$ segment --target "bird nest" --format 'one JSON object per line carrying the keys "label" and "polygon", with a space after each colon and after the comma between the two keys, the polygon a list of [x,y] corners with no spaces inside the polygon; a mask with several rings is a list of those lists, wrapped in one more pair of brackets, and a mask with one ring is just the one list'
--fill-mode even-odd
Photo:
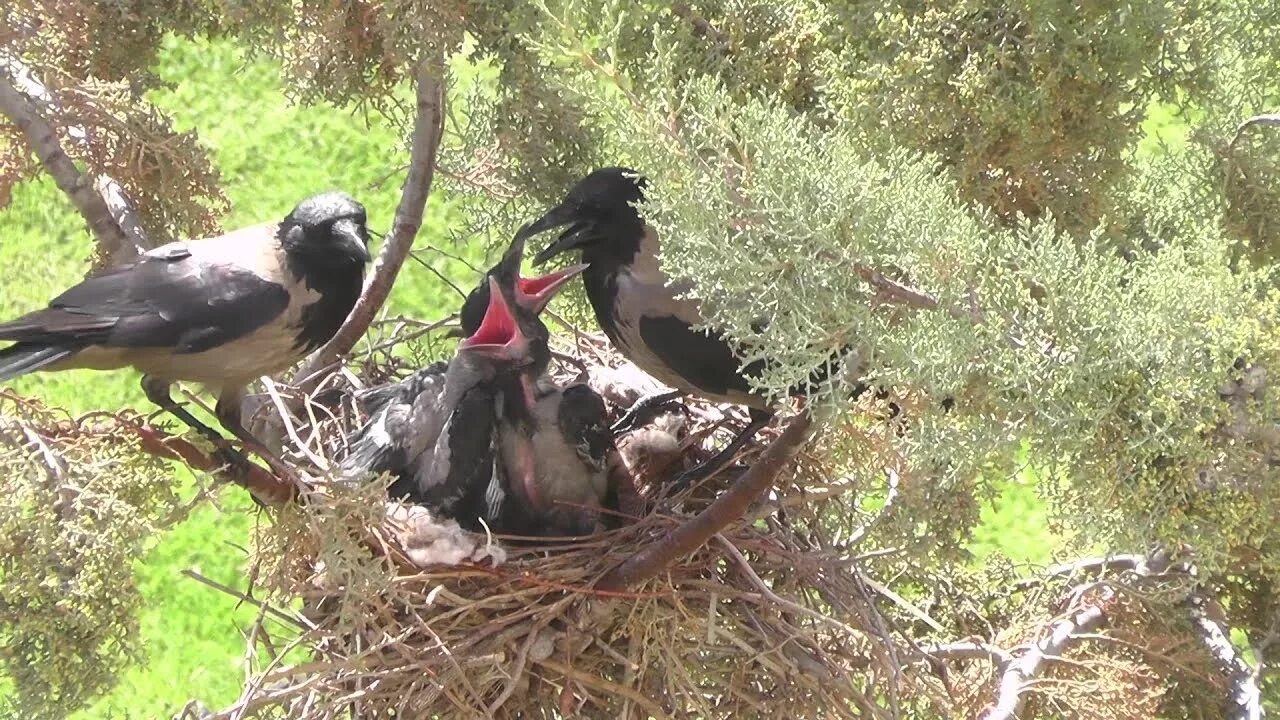
{"label": "bird nest", "polygon": [[[986,578],[955,570],[939,575],[911,553],[865,547],[921,519],[921,504],[905,497],[931,487],[910,478],[889,473],[882,508],[859,513],[866,486],[827,465],[838,440],[874,469],[896,467],[878,435],[850,425],[815,435],[774,480],[772,489],[688,551],[671,552],[671,538],[684,536],[777,456],[799,423],[762,433],[739,467],[668,500],[658,500],[673,470],[698,463],[724,440],[711,437],[727,411],[694,401],[683,402],[619,440],[623,462],[648,501],[642,510],[624,509],[620,527],[582,539],[524,539],[471,534],[421,509],[387,502],[383,482],[328,483],[322,467],[343,456],[344,437],[363,420],[351,397],[357,388],[386,381],[427,363],[405,339],[426,328],[396,323],[358,371],[335,374],[304,403],[269,385],[267,406],[282,411],[285,454],[314,480],[300,501],[268,510],[256,531],[247,592],[205,581],[259,609],[247,636],[248,679],[237,702],[213,712],[193,702],[178,715],[185,718],[476,717],[974,717],[1009,720],[1031,713],[1119,720],[1158,717],[1255,717],[1222,709],[1257,707],[1257,679],[1233,648],[1212,590],[1186,561],[1159,552],[1084,559],[1021,580],[1007,567]],[[73,669],[111,666],[133,635],[126,567],[147,529],[176,520],[188,509],[167,491],[165,456],[208,470],[207,453],[133,415],[100,413],[73,419],[13,395],[0,393],[0,468],[12,477],[0,537],[14,552],[0,588],[24,598],[24,611],[5,618],[0,631],[63,652],[58,662],[28,662],[16,680],[32,701],[97,693],[110,678]],[[573,346],[562,346],[557,380],[591,382],[616,414],[658,387],[590,336],[575,333]],[[638,561],[662,571],[620,583],[618,570]],[[894,589],[931,596],[934,603],[922,610]],[[50,562],[65,578],[49,585]]]}
{"label": "bird nest", "polygon": [[[303,501],[280,510],[258,533],[253,574],[262,611],[251,635],[255,673],[238,702],[218,713],[187,711],[188,716],[326,718],[354,714],[360,717],[730,717],[859,717],[902,689],[904,680],[864,581],[850,565],[852,538],[824,537],[821,519],[797,493],[839,493],[815,459],[801,454],[777,490],[694,552],[676,559],[651,581],[605,590],[599,581],[617,567],[653,549],[707,506],[743,467],[731,470],[673,501],[625,513],[618,528],[584,538],[534,540],[470,534],[422,509],[388,502],[382,484],[320,484]],[[621,457],[645,495],[656,496],[673,470],[704,459],[727,412],[699,402],[682,402],[659,411],[658,419],[620,439]],[[342,437],[362,420],[350,399],[357,384],[378,384],[417,367],[421,359],[381,356],[312,394],[325,410],[295,413],[286,436],[311,445],[295,459],[342,456]],[[603,395],[616,419],[635,399],[660,387],[610,352],[603,340],[578,333],[571,347],[558,346],[557,381],[587,381]],[[766,431],[742,457],[747,464],[778,433]],[[284,609],[301,598],[300,612]],[[308,428],[302,418],[324,418]]]}

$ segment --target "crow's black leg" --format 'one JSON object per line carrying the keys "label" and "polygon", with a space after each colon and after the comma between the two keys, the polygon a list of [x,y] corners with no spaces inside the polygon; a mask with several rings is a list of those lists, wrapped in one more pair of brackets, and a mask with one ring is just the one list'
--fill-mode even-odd
{"label": "crow's black leg", "polygon": [[170,392],[170,382],[151,376],[143,376],[141,385],[147,398],[154,404],[177,418],[204,437],[215,446],[215,457],[225,464],[239,468],[249,463],[248,459],[241,453],[229,445],[228,439],[209,426],[203,423],[172,399]]}
{"label": "crow's black leg", "polygon": [[670,497],[686,489],[696,482],[703,480],[719,471],[732,460],[743,447],[750,442],[759,430],[769,423],[775,413],[770,411],[751,408],[749,412],[750,420],[746,427],[724,448],[705,462],[678,475],[665,494]]}
{"label": "crow's black leg", "polygon": [[[244,479],[253,464],[244,454],[229,445],[228,440],[214,429],[201,422],[185,409],[173,400],[170,393],[170,383],[162,379],[144,375],[141,385],[147,398],[154,404],[173,415],[203,436],[214,445],[213,457],[229,471],[231,480],[245,487]],[[250,496],[259,507],[266,507],[266,504],[251,492]]]}
{"label": "crow's black leg", "polygon": [[243,443],[245,447],[263,459],[271,470],[280,478],[292,483],[300,489],[303,487],[301,480],[296,471],[281,458],[269,449],[243,426],[241,412],[241,402],[244,396],[242,391],[223,392],[215,406],[215,413],[223,427]]}
{"label": "crow's black leg", "polygon": [[611,426],[610,430],[613,435],[632,429],[642,414],[648,410],[685,395],[681,390],[671,390],[650,394],[637,399],[622,417]]}

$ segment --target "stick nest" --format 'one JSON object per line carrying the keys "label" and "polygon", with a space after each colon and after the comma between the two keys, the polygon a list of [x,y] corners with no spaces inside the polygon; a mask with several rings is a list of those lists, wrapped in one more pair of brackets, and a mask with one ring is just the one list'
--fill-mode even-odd
{"label": "stick nest", "polygon": [[[654,513],[633,510],[618,529],[586,538],[531,541],[469,534],[418,509],[387,502],[380,482],[359,487],[325,484],[305,502],[285,509],[258,537],[256,580],[274,599],[302,598],[300,616],[264,609],[254,638],[268,651],[253,658],[259,672],[238,703],[215,717],[330,718],[354,711],[361,717],[503,717],[580,716],[640,717],[727,716],[856,717],[907,682],[891,659],[884,627],[857,572],[850,572],[851,545],[834,537],[814,536],[821,524],[799,494],[831,491],[815,459],[802,457],[794,476],[747,520],[736,524],[650,582],[614,594],[592,589],[602,575],[658,540],[708,504],[735,474],[731,470]],[[313,394],[318,407],[295,413],[283,432],[286,447],[307,444],[295,459],[333,461],[343,455],[342,437],[363,420],[351,399],[355,385],[384,383],[426,363],[406,345],[394,356],[374,354],[355,375],[338,376]],[[652,496],[676,470],[699,462],[725,439],[710,436],[724,416],[721,410],[692,401],[668,409],[655,423],[677,441],[676,450],[626,453],[640,487]],[[635,399],[660,387],[610,353],[601,339],[579,334],[571,347],[559,345],[558,382],[588,381],[606,398],[616,419]],[[422,327],[400,322],[390,336],[416,335]],[[309,650],[309,659],[299,659],[277,635]],[[758,452],[776,433],[764,432],[748,454]]]}

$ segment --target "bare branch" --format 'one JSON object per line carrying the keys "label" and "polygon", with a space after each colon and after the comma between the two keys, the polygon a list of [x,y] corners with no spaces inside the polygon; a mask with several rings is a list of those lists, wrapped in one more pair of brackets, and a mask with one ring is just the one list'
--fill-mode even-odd
{"label": "bare branch", "polygon": [[1228,146],[1228,152],[1233,151],[1246,131],[1254,126],[1280,126],[1280,112],[1260,114],[1249,118],[1241,122]]}
{"label": "bare branch", "polygon": [[1048,636],[1040,640],[1028,651],[1011,662],[1004,671],[1000,681],[996,704],[980,717],[984,720],[1014,720],[1021,717],[1026,699],[1024,692],[1038,678],[1046,660],[1060,656],[1078,634],[1091,633],[1105,623],[1107,618],[1100,604],[1093,604],[1051,624]]}
{"label": "bare branch", "polygon": [[218,475],[244,487],[256,498],[265,505],[276,506],[287,504],[297,498],[297,489],[293,484],[280,479],[255,463],[249,462],[247,472],[242,475],[218,470],[223,464],[202,451],[184,439],[170,435],[151,426],[127,424],[138,436],[144,451],[155,456],[180,461],[195,469]]}
{"label": "bare branch", "polygon": [[417,113],[411,137],[410,164],[391,231],[387,236],[360,298],[346,321],[330,341],[306,359],[295,373],[293,385],[310,388],[335,368],[339,358],[349,353],[363,335],[385,302],[401,267],[408,256],[421,225],[426,201],[431,188],[443,132],[445,98],[442,66],[425,58],[419,61],[415,74]]}
{"label": "bare branch", "polygon": [[[52,93],[21,60],[7,53],[0,53],[0,111],[17,126],[44,167],[86,221],[101,250],[100,256],[112,262],[124,260],[146,249],[149,244],[139,224],[131,202],[118,182],[106,175],[99,175],[91,180],[81,173],[60,142],[53,120],[58,114],[57,103]],[[83,128],[74,126],[66,128],[68,138],[74,142],[84,143],[85,132]]]}
{"label": "bare branch", "polygon": [[1188,597],[1189,612],[1196,635],[1208,650],[1218,668],[1229,682],[1228,708],[1227,720],[1260,720],[1264,717],[1260,690],[1255,673],[1240,656],[1225,629],[1212,619],[1207,611],[1211,599],[1202,593],[1198,592]]}
{"label": "bare branch", "polygon": [[1001,669],[1006,668],[1014,659],[1008,652],[997,646],[986,643],[974,641],[958,641],[951,643],[921,646],[920,650],[925,654],[934,658],[945,660],[988,660]]}
{"label": "bare branch", "polygon": [[777,439],[768,446],[753,465],[734,484],[698,515],[686,521],[663,539],[646,547],[607,573],[597,584],[597,590],[617,591],[655,576],[681,557],[694,551],[721,530],[744,514],[753,500],[770,487],[783,466],[797,454],[809,436],[813,421],[809,413],[805,412],[792,419]]}

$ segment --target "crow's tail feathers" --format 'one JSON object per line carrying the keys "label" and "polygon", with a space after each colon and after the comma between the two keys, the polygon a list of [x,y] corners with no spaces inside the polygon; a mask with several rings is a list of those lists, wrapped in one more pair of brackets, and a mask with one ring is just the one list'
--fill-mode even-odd
{"label": "crow's tail feathers", "polygon": [[0,350],[0,383],[43,368],[73,355],[78,349],[62,346],[53,346],[20,342]]}

